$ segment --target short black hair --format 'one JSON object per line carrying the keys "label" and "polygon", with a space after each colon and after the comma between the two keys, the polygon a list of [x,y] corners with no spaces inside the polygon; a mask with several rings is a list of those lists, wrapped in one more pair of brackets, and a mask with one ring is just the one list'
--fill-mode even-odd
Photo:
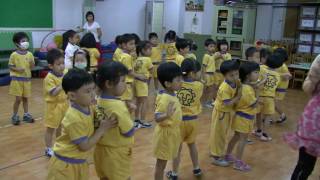
{"label": "short black hair", "polygon": [[259,52],[258,51],[255,47],[250,47],[246,49],[245,54],[247,60],[248,58],[253,56],[255,52]]}
{"label": "short black hair", "polygon": [[164,41],[165,42],[168,40],[172,40],[176,41],[177,35],[176,37],[176,32],[172,30],[170,30],[165,34]]}
{"label": "short black hair", "polygon": [[274,53],[278,53],[281,57],[283,62],[286,62],[288,59],[288,55],[287,51],[283,48],[278,48],[274,50]]}
{"label": "short black hair", "polygon": [[142,41],[137,45],[136,50],[137,55],[143,55],[142,52],[142,50],[145,50],[149,48],[152,48],[152,44],[148,41]]}
{"label": "short black hair", "polygon": [[46,59],[47,59],[48,64],[53,65],[55,61],[59,59],[60,58],[64,58],[64,55],[61,51],[61,50],[55,48],[53,49],[52,49],[48,51]]}
{"label": "short black hair", "polygon": [[135,42],[135,37],[131,34],[123,34],[121,37],[121,43],[124,44],[122,43],[126,44],[131,41],[134,40]]}
{"label": "short black hair", "polygon": [[140,43],[141,39],[140,38],[137,34],[134,33],[130,34],[134,37],[135,43],[136,45]]}
{"label": "short black hair", "polygon": [[90,33],[87,33],[82,37],[80,41],[80,45],[81,47],[90,48],[96,48],[96,42],[95,38],[93,34],[89,32]]}
{"label": "short black hair", "polygon": [[181,69],[183,76],[187,76],[190,72],[197,72],[201,70],[201,66],[199,62],[195,60],[188,58],[184,60],[181,65]]}
{"label": "short black hair", "polygon": [[190,49],[190,43],[185,39],[184,39],[180,38],[182,39],[177,39],[176,44],[175,45],[178,51],[180,51],[182,49],[189,47]]}
{"label": "short black hair", "polygon": [[115,84],[118,84],[121,76],[124,76],[128,74],[128,70],[122,63],[114,61],[108,61],[104,62],[98,67],[96,81],[97,86],[102,90],[104,89],[105,85],[105,83],[107,80]]}
{"label": "short black hair", "polygon": [[157,33],[153,32],[151,32],[150,34],[149,32],[148,39],[151,40],[153,38],[158,38],[158,37]]}
{"label": "short black hair", "polygon": [[262,58],[266,58],[272,54],[271,51],[267,50],[269,49],[263,48],[260,50],[260,60]]}
{"label": "short black hair", "polygon": [[223,39],[224,40],[219,40],[218,43],[217,47],[218,51],[221,51],[221,45],[227,45],[229,49],[229,45],[227,41]]}
{"label": "short black hair", "polygon": [[70,69],[64,76],[62,80],[62,87],[65,92],[66,93],[79,90],[82,86],[94,83],[94,81],[92,77],[89,73],[84,70],[80,69]]}
{"label": "short black hair", "polygon": [[241,63],[237,60],[226,60],[228,61],[224,61],[221,65],[220,68],[220,72],[224,75],[231,71],[235,71],[239,70],[240,64]]}
{"label": "short black hair", "polygon": [[93,17],[93,21],[95,18],[94,13],[92,11],[88,11],[85,16],[87,21],[88,16],[92,15]]}
{"label": "short black hair", "polygon": [[121,45],[122,43],[122,35],[117,35],[115,39],[115,42],[117,46]]}
{"label": "short black hair", "polygon": [[283,58],[278,54],[273,54],[267,57],[266,65],[270,68],[275,69],[281,67],[283,64],[283,62],[281,58]]}
{"label": "short black hair", "polygon": [[73,57],[72,62],[73,68],[77,68],[75,66],[75,61],[76,55],[80,54],[84,54],[87,60],[87,64],[86,71],[90,71],[90,55],[88,51],[84,49],[79,49],[75,51]]}
{"label": "short black hair", "polygon": [[69,30],[67,31],[62,34],[63,40],[62,48],[65,52],[65,50],[68,44],[69,40],[69,38],[70,38],[77,34],[77,32],[73,30]]}
{"label": "short black hair", "polygon": [[25,38],[28,39],[29,42],[29,38],[28,35],[24,32],[18,32],[14,34],[12,40],[15,44],[19,44],[21,40]]}
{"label": "short black hair", "polygon": [[244,82],[246,79],[247,75],[248,75],[253,72],[255,71],[259,71],[260,69],[260,67],[258,63],[250,61],[251,62],[245,62],[240,65],[239,74],[239,75],[241,82]]}
{"label": "short black hair", "polygon": [[204,43],[205,47],[207,47],[212,44],[216,45],[216,43],[213,39],[209,38],[207,39],[206,39]]}
{"label": "short black hair", "polygon": [[179,77],[177,76],[182,76],[182,72],[181,69],[176,63],[172,62],[167,62],[160,64],[157,70],[158,78],[159,81],[164,88],[166,88],[165,83],[166,82],[172,82],[174,78]]}

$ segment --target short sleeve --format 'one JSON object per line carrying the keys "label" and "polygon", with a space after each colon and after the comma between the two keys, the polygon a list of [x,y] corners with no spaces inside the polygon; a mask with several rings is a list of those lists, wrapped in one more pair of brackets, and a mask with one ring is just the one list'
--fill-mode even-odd
{"label": "short sleeve", "polygon": [[233,93],[230,88],[229,88],[225,86],[224,87],[219,89],[219,95],[224,103],[227,103],[231,101],[233,97]]}
{"label": "short sleeve", "polygon": [[88,29],[88,23],[87,22],[83,25],[83,29]]}
{"label": "short sleeve", "polygon": [[54,91],[56,87],[57,87],[53,78],[48,77],[48,78],[45,79],[44,82],[45,91],[50,94]]}
{"label": "short sleeve", "polygon": [[153,68],[153,65],[151,59],[150,59],[146,62],[148,62],[147,65],[148,70],[151,70],[149,69]]}
{"label": "short sleeve", "polygon": [[34,64],[35,63],[33,54],[31,52],[29,56],[30,56],[30,61]]}
{"label": "short sleeve", "polygon": [[168,103],[166,102],[164,98],[160,95],[159,96],[161,97],[157,97],[156,101],[155,114],[165,113],[167,110]]}
{"label": "short sleeve", "polygon": [[94,48],[93,52],[94,56],[94,57],[99,58],[100,58],[100,51],[99,53],[98,49]]}
{"label": "short sleeve", "polygon": [[65,128],[69,136],[71,141],[75,144],[79,144],[85,140],[89,138],[86,133],[88,128],[85,124],[80,122],[75,122],[77,123],[72,123],[70,124],[66,127]]}
{"label": "short sleeve", "polygon": [[134,134],[134,128],[133,124],[131,120],[131,117],[126,115],[128,113],[124,112],[117,112],[118,124],[118,125],[120,129],[120,131],[123,136],[130,137]]}
{"label": "short sleeve", "polygon": [[122,64],[124,64],[127,68],[129,71],[133,69],[131,56],[127,55],[129,56],[123,56],[121,59]]}
{"label": "short sleeve", "polygon": [[12,54],[11,53],[8,64],[10,66],[15,66],[16,64],[15,60],[16,62],[16,60],[15,56]]}
{"label": "short sleeve", "polygon": [[95,22],[95,28],[101,28],[100,24],[97,22]]}
{"label": "short sleeve", "polygon": [[72,46],[67,45],[67,47],[65,51],[65,56],[68,58],[70,58],[74,56],[74,51],[75,53],[74,48],[70,47]]}
{"label": "short sleeve", "polygon": [[209,65],[208,64],[208,56],[205,54],[203,57],[202,65],[203,64],[205,66]]}

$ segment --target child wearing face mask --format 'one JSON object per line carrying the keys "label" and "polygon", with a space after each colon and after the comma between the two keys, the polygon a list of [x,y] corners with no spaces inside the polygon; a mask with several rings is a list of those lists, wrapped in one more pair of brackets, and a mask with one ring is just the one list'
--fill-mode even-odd
{"label": "child wearing face mask", "polygon": [[72,30],[67,30],[63,35],[63,42],[62,49],[64,50],[65,54],[65,68],[68,69],[72,68],[72,59],[76,50],[80,49],[80,48],[77,44],[79,43],[80,39],[80,38],[76,31]]}
{"label": "child wearing face mask", "polygon": [[73,68],[82,69],[87,71],[88,73],[90,70],[90,56],[88,51],[84,49],[79,49],[75,51],[73,56],[72,65]]}
{"label": "child wearing face mask", "polygon": [[15,101],[13,107],[13,114],[11,120],[13,125],[20,125],[20,120],[18,115],[18,111],[21,101],[23,102],[24,113],[23,117],[23,121],[27,123],[33,123],[34,121],[33,117],[29,114],[28,109],[28,99],[31,95],[31,69],[35,66],[34,58],[31,52],[28,51],[29,45],[29,38],[25,32],[16,32],[13,37],[13,43],[17,46],[17,50],[11,54],[8,65],[10,69],[10,73],[11,81],[9,90],[9,94],[15,96]]}

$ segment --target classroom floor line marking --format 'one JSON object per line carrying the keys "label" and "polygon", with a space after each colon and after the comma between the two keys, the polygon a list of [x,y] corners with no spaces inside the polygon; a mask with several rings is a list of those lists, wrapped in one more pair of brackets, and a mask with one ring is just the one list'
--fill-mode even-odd
{"label": "classroom floor line marking", "polygon": [[12,164],[4,167],[1,167],[0,170],[1,171],[8,169],[12,167],[14,167],[25,163],[28,162],[39,159],[40,158],[46,156],[44,155],[40,155],[35,157],[34,157],[23,161]]}
{"label": "classroom floor line marking", "polygon": [[[6,128],[14,126],[15,125],[9,124],[1,126],[0,125],[0,129]],[[33,120],[38,121],[42,120],[42,117],[40,117]]]}

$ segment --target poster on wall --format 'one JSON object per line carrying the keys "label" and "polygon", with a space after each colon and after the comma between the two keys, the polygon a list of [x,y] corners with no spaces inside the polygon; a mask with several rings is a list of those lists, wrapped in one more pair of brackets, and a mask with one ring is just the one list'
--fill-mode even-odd
{"label": "poster on wall", "polygon": [[185,10],[188,11],[204,11],[204,0],[185,0]]}

